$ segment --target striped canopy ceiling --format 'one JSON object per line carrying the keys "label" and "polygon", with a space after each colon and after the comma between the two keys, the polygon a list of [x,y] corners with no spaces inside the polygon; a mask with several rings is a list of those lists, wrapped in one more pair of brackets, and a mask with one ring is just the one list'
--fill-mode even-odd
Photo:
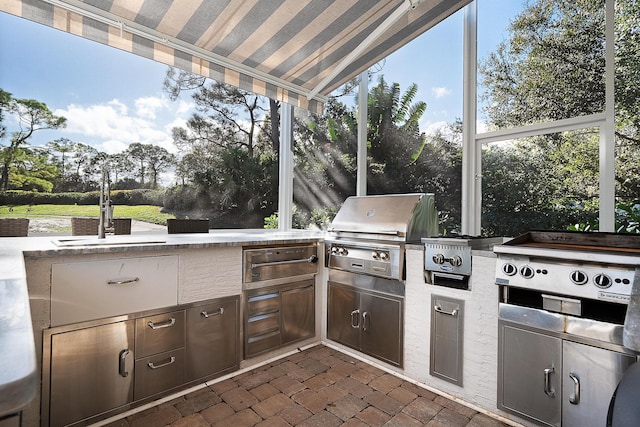
{"label": "striped canopy ceiling", "polygon": [[465,0],[1,0],[0,10],[86,38],[251,91],[275,99],[316,112],[321,111],[327,95],[339,86],[415,38],[471,1]]}

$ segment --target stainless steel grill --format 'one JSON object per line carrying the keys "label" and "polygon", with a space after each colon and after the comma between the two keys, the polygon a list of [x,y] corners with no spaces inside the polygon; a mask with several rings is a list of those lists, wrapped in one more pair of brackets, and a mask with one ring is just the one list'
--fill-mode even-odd
{"label": "stainless steel grill", "polygon": [[403,361],[403,340],[405,256],[405,244],[409,242],[419,242],[422,237],[437,235],[437,216],[433,194],[408,194],[398,195],[349,197],[336,216],[325,242],[327,253],[326,262],[329,269],[327,319],[327,338],[367,354],[392,365],[402,367]]}
{"label": "stainless steel grill", "polygon": [[349,197],[335,217],[326,240],[327,256],[327,264],[329,268],[397,280],[404,280],[404,245],[409,242],[420,242],[420,238],[438,235],[438,222],[434,194],[411,194],[372,196],[359,196]]}

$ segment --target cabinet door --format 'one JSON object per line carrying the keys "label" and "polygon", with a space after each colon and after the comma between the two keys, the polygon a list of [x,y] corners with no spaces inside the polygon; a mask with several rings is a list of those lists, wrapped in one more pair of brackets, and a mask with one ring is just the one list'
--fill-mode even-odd
{"label": "cabinet door", "polygon": [[239,366],[239,341],[240,337],[239,324],[239,298],[235,297],[206,305],[192,308],[187,311],[186,378],[187,382],[235,369]]}
{"label": "cabinet door", "polygon": [[129,403],[133,400],[134,356],[134,321],[133,320],[51,335],[50,400],[50,416],[49,425],[54,426],[66,425]]}
{"label": "cabinet door", "polygon": [[282,345],[309,337],[315,336],[315,288],[312,281],[310,281],[300,287],[281,292],[281,335]]}
{"label": "cabinet door", "polygon": [[359,349],[360,345],[359,340],[360,316],[359,303],[359,292],[346,288],[335,286],[329,283],[329,288],[327,322],[327,337],[332,340],[354,348]]}
{"label": "cabinet door", "polygon": [[360,297],[361,332],[360,345],[363,352],[373,355],[388,363],[398,366],[402,366],[402,343],[403,339],[402,322],[403,311],[402,306],[402,301],[394,298],[366,293],[362,293]]}
{"label": "cabinet door", "polygon": [[533,420],[544,425],[559,426],[561,419],[561,402],[562,354],[562,343],[560,339],[535,332],[518,328],[504,323],[500,323],[499,345],[498,402],[499,408]]}
{"label": "cabinet door", "polygon": [[464,301],[432,294],[430,351],[430,374],[460,386],[463,386],[463,335]]}
{"label": "cabinet door", "polygon": [[563,341],[563,405],[562,426],[568,426],[605,425],[610,401],[615,390],[624,373],[635,360],[635,357],[616,352],[567,341]]}

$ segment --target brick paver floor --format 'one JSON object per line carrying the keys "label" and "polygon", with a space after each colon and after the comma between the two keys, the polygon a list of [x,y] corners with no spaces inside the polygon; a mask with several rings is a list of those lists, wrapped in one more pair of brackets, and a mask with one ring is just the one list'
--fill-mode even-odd
{"label": "brick paver floor", "polygon": [[432,427],[451,426],[482,427],[506,426],[502,422],[389,374],[369,364],[322,345],[319,345],[206,387],[181,397],[111,423],[107,427],[148,427],[171,426],[197,427],[220,426],[243,427],[253,426],[266,427],[292,426],[307,427],[427,426]]}

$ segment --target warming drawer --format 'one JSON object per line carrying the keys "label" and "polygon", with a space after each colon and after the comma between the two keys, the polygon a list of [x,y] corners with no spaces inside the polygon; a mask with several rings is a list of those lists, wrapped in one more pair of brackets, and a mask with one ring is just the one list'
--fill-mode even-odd
{"label": "warming drawer", "polygon": [[280,279],[317,273],[318,269],[317,263],[318,259],[316,245],[247,249],[243,250],[244,264],[244,283],[250,283],[276,279]]}

